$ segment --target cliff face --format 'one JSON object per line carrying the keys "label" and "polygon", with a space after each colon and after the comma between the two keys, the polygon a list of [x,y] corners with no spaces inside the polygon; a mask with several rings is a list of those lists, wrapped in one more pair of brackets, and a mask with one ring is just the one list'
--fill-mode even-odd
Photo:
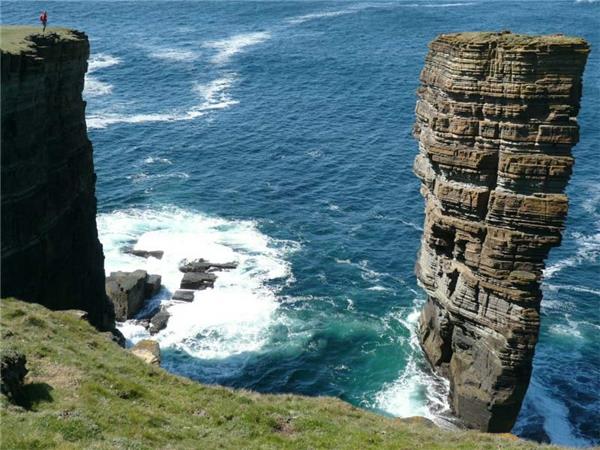
{"label": "cliff face", "polygon": [[66,30],[48,30],[44,36],[28,28],[2,27],[1,61],[2,71],[1,125],[2,204],[1,227],[1,282],[2,296],[12,296],[28,301],[40,303],[52,309],[80,309],[88,311],[90,322],[102,329],[113,329],[115,312],[105,296],[102,248],[97,236],[96,217],[95,179],[91,144],[87,137],[85,121],[85,102],[81,99],[90,46],[84,33]]}
{"label": "cliff face", "polygon": [[440,36],[432,42],[421,76],[414,131],[420,150],[413,169],[422,182],[421,190],[426,206],[426,217],[416,273],[429,298],[420,316],[420,340],[426,356],[434,368],[451,381],[451,402],[455,412],[468,426],[494,432],[508,431],[512,428],[528,386],[539,326],[540,286],[544,261],[552,247],[559,245],[568,205],[564,191],[570,176],[573,163],[571,148],[578,140],[577,116],[581,91],[581,78],[589,50],[585,40],[560,36],[527,37],[505,33],[464,33]]}

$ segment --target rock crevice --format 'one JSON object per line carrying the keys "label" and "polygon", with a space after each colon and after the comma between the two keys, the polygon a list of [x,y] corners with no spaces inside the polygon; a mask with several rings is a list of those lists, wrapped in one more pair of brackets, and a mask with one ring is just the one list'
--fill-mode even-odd
{"label": "rock crevice", "polygon": [[581,94],[581,78],[589,50],[587,43],[581,39],[561,36],[525,36],[504,33],[465,33],[442,35],[432,42],[420,78],[414,135],[419,143],[419,153],[415,159],[414,172],[420,179],[427,214],[415,273],[429,297],[420,317],[419,335],[426,357],[435,369],[451,381],[451,407],[466,425],[487,431],[504,432],[512,428],[528,385],[539,327],[540,285],[545,258],[552,247],[559,245],[568,207],[567,197],[563,192],[569,180],[573,163],[571,152],[579,137],[576,118]]}

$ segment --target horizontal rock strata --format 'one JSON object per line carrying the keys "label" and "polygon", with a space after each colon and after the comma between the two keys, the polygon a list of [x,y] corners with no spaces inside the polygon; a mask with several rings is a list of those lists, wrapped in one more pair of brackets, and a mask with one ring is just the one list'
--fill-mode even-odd
{"label": "horizontal rock strata", "polygon": [[104,330],[114,329],[114,313],[104,291],[104,267],[102,247],[98,239],[96,223],[95,177],[91,143],[87,136],[85,120],[85,103],[82,98],[89,46],[86,34],[62,29],[50,29],[43,36],[38,29],[2,26],[0,43],[2,84],[1,95],[1,188],[2,192],[1,207],[1,279],[2,297],[12,296],[27,301],[40,303],[52,309],[78,309],[87,311],[91,323]]}
{"label": "horizontal rock strata", "polygon": [[414,165],[426,206],[426,219],[415,273],[429,296],[420,316],[419,336],[426,356],[434,368],[450,380],[452,408],[467,426],[501,433],[511,429],[528,386],[539,326],[540,286],[544,261],[552,247],[559,245],[568,206],[565,190],[573,164],[571,149],[579,137],[576,119],[581,93],[581,78],[589,50],[585,40],[556,35],[536,37],[499,33],[463,33],[441,36],[432,42],[421,74],[414,131],[420,150]]}

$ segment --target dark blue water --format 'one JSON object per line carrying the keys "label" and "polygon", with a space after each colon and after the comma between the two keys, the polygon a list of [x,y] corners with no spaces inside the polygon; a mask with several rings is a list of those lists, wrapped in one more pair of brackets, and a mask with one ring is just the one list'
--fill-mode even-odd
{"label": "dark blue water", "polygon": [[[425,415],[439,420],[447,415],[444,382],[428,373],[414,336],[415,319],[424,295],[416,284],[413,269],[423,218],[423,204],[411,166],[418,147],[411,136],[418,76],[430,41],[443,32],[508,29],[521,33],[563,33],[584,36],[593,46],[586,70],[581,114],[581,141],[574,151],[577,162],[568,192],[571,204],[563,245],[551,253],[544,285],[543,320],[532,382],[514,432],[524,437],[574,445],[600,444],[600,352],[600,178],[599,174],[600,4],[593,1],[511,1],[411,0],[394,2],[201,2],[197,1],[67,2],[2,2],[2,23],[34,23],[40,9],[48,9],[50,22],[87,31],[93,48],[85,92],[89,133],[95,149],[100,234],[105,247],[107,270],[143,267],[162,274],[166,288],[156,300],[170,306],[171,320],[159,337],[168,369],[202,381],[264,391],[336,396],[360,406],[393,415]],[[167,300],[180,279],[176,264],[182,257],[203,257],[216,260],[237,260],[239,269],[221,274],[214,290],[198,293],[193,304],[176,305]],[[122,254],[120,247],[134,242],[141,248],[166,250],[163,260],[145,260]],[[122,328],[132,341],[145,333],[130,322]]]}

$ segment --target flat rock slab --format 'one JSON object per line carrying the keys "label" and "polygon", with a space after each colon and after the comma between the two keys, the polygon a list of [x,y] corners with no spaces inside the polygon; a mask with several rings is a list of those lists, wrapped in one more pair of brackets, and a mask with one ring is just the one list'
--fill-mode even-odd
{"label": "flat rock slab", "polygon": [[196,273],[235,269],[239,265],[235,262],[223,263],[214,263],[201,258],[196,260],[190,261],[184,260],[180,263],[179,270],[184,273],[191,272],[198,272]]}
{"label": "flat rock slab", "polygon": [[196,290],[205,289],[210,287],[212,288],[216,279],[215,275],[211,273],[204,273],[189,272],[185,273],[180,285],[181,289],[191,289]]}
{"label": "flat rock slab", "polygon": [[159,366],[161,358],[160,351],[159,343],[153,340],[146,339],[140,341],[131,348],[131,353],[151,365]]}
{"label": "flat rock slab", "polygon": [[164,255],[164,251],[160,250],[137,250],[129,248],[127,248],[122,251],[125,253],[144,258],[147,258],[152,257],[158,259],[162,259],[163,255]]}
{"label": "flat rock slab", "polygon": [[194,299],[194,291],[192,290],[176,290],[172,297],[172,300],[176,300],[188,302],[192,302]]}

